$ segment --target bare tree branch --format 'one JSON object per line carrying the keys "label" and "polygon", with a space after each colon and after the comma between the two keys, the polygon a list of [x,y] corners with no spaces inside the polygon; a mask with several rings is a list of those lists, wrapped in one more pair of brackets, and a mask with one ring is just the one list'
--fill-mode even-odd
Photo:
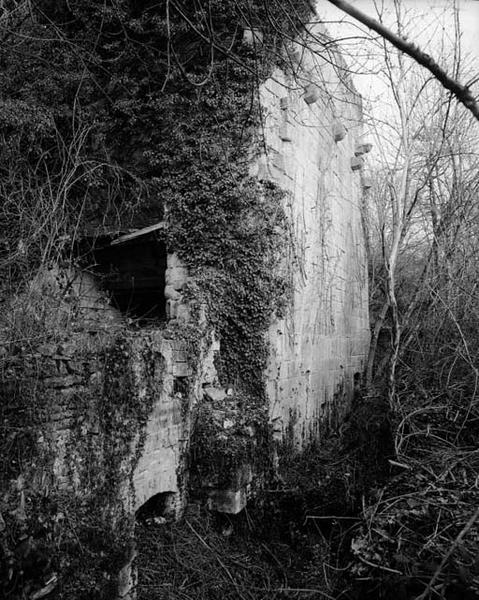
{"label": "bare tree branch", "polygon": [[355,19],[382,36],[398,49],[411,57],[419,64],[429,70],[440,83],[455,96],[457,100],[465,106],[474,116],[479,122],[479,107],[469,87],[461,84],[453,78],[448,75],[429,55],[422,51],[419,47],[400,36],[394,33],[376,20],[370,17],[354,7],[344,0],[327,0],[332,4]]}

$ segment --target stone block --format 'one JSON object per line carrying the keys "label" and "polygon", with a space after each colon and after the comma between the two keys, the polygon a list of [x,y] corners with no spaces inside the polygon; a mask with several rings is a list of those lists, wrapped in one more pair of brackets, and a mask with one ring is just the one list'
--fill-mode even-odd
{"label": "stone block", "polygon": [[364,159],[360,156],[355,156],[351,158],[351,170],[354,171],[361,170],[363,167],[364,163]]}
{"label": "stone block", "polygon": [[286,122],[284,122],[279,131],[279,135],[280,139],[284,142],[292,142],[293,136],[292,128],[290,124]]}
{"label": "stone block", "polygon": [[209,386],[202,389],[205,397],[210,400],[214,402],[220,402],[226,399],[227,395],[224,388]]}
{"label": "stone block", "polygon": [[164,289],[164,293],[167,300],[171,300],[176,301],[180,299],[181,295],[179,291],[172,286],[170,285],[166,285]]}
{"label": "stone block", "polygon": [[360,156],[362,155],[370,152],[372,148],[372,143],[360,143],[362,144],[358,144],[355,146],[355,150],[354,152],[356,156]]}
{"label": "stone block", "polygon": [[173,360],[176,362],[186,362],[187,360],[186,356],[186,352],[183,348],[179,348],[174,350],[173,351]]}
{"label": "stone block", "polygon": [[247,489],[241,489],[239,490],[213,490],[209,493],[208,502],[208,509],[227,514],[237,514],[247,506]]}
{"label": "stone block", "polygon": [[186,323],[190,321],[191,317],[191,313],[190,308],[188,304],[183,302],[179,302],[177,306],[176,313],[176,317],[179,322],[181,322]]}
{"label": "stone block", "polygon": [[332,130],[333,138],[335,142],[337,142],[342,141],[346,136],[346,132],[347,134],[345,127],[339,122],[337,121],[333,123]]}
{"label": "stone block", "polygon": [[258,28],[245,28],[243,32],[243,43],[249,46],[256,47],[261,47],[263,43],[263,37],[264,39],[263,32]]}
{"label": "stone block", "polygon": [[176,267],[167,268],[165,272],[165,280],[166,286],[170,286],[176,290],[181,290],[187,281],[188,275],[187,268],[178,266]]}
{"label": "stone block", "polygon": [[372,181],[371,177],[367,176],[364,176],[361,181],[362,186],[363,190],[369,190],[372,186]]}
{"label": "stone block", "polygon": [[315,83],[311,83],[304,87],[304,94],[303,98],[305,102],[309,105],[313,104],[313,103],[317,102],[320,97],[320,89]]}
{"label": "stone block", "polygon": [[176,377],[187,377],[191,375],[191,369],[188,364],[189,363],[183,362],[179,362],[174,364],[173,369],[173,375]]}
{"label": "stone block", "polygon": [[176,254],[172,253],[167,255],[167,268],[185,267],[184,263],[181,260]]}

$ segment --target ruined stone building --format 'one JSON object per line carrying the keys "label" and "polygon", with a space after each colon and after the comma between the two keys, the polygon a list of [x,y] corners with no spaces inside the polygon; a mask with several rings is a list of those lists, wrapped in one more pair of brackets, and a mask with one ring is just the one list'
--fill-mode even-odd
{"label": "ruined stone building", "polygon": [[[195,297],[196,271],[189,269],[185,258],[170,252],[164,236],[167,220],[123,231],[105,231],[90,238],[86,232],[77,247],[87,244],[92,267],[56,268],[40,272],[29,289],[31,305],[40,307],[43,298],[56,298],[56,315],[45,317],[48,328],[69,322],[65,337],[24,349],[22,377],[15,361],[7,366],[7,381],[37,380],[35,391],[24,384],[24,394],[39,394],[44,400],[47,427],[36,440],[58,486],[83,494],[108,471],[115,480],[115,497],[131,514],[155,500],[165,514],[180,515],[193,495],[219,511],[238,513],[261,485],[263,462],[274,462],[275,447],[286,442],[301,448],[320,435],[325,427],[334,426],[347,407],[356,381],[362,371],[369,342],[367,268],[360,210],[367,179],[364,170],[365,156],[371,148],[363,136],[360,99],[337,52],[335,64],[314,54],[314,44],[288,44],[289,70],[276,69],[260,88],[264,141],[259,152],[252,153],[248,167],[252,180],[280,190],[288,227],[277,265],[289,278],[292,285],[282,312],[268,323],[266,337],[268,351],[261,400],[249,405],[241,381],[226,381],[219,372],[218,359],[226,349],[214,326],[214,307],[207,307]],[[262,43],[255,31],[245,30],[245,43]],[[39,485],[46,474],[39,467],[33,475]]]}
{"label": "ruined stone building", "polygon": [[[269,356],[266,374],[267,408],[275,442],[280,443],[289,435],[299,446],[320,435],[322,425],[333,422],[346,409],[356,378],[362,371],[369,339],[366,261],[360,209],[364,189],[368,183],[363,171],[364,156],[371,148],[362,138],[361,99],[340,69],[314,56],[312,49],[298,43],[288,49],[296,67],[293,77],[278,70],[261,86],[261,104],[264,110],[265,150],[250,163],[251,174],[262,181],[272,181],[285,191],[285,208],[291,224],[291,246],[284,249],[283,264],[292,271],[293,291],[283,317],[271,323],[268,334]],[[121,327],[124,313],[140,315],[154,310],[162,326],[135,329],[118,349],[119,360],[131,373],[128,393],[149,406],[122,460],[127,462],[136,454],[133,476],[132,509],[136,510],[159,493],[180,513],[184,499],[187,455],[195,410],[206,401],[214,402],[216,436],[234,436],[235,421],[241,418],[241,410],[230,408],[235,395],[225,382],[220,382],[215,367],[215,355],[222,350],[213,330],[194,342],[202,347],[197,368],[189,365],[187,342],[179,335],[171,333],[170,327],[185,327],[195,319],[202,323],[201,309],[195,317],[183,292],[191,275],[177,255],[168,253],[165,245],[156,235],[165,225],[159,223],[115,237],[96,240],[95,259],[106,274],[107,289],[117,302],[108,304],[97,283],[97,275],[76,274],[73,285],[84,319],[90,320],[95,344],[103,344],[105,320],[109,328]],[[74,438],[79,434],[71,425],[69,403],[85,385],[83,378],[61,369],[75,361],[76,345],[93,344],[81,334],[58,354],[58,349],[40,348],[41,354],[60,370],[44,382],[54,396],[53,434],[56,440],[55,473],[66,486],[72,470],[76,473],[81,452]],[[231,487],[217,489],[215,481],[203,480],[211,507],[231,513],[244,508],[254,475],[249,464],[241,465]],[[95,428],[98,414],[86,412],[80,427],[80,436]],[[105,375],[92,368],[89,383],[93,387]],[[255,437],[254,427],[247,434]]]}

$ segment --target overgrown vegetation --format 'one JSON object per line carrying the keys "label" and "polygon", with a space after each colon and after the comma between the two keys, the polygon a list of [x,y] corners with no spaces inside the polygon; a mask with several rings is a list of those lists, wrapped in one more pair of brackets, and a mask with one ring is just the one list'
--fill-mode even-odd
{"label": "overgrown vegetation", "polygon": [[[362,522],[353,540],[354,570],[367,597],[430,598],[478,598],[478,574],[475,559],[478,541],[476,463],[478,404],[478,360],[477,229],[477,132],[469,116],[456,108],[443,90],[434,88],[401,54],[384,53],[389,67],[384,76],[393,92],[388,120],[395,125],[394,134],[385,139],[381,125],[375,125],[378,138],[387,145],[377,169],[365,212],[371,275],[370,289],[373,332],[367,379],[388,397],[395,438],[395,476],[384,486],[379,488],[362,511]],[[453,66],[455,74],[466,70],[461,60],[458,16],[454,14],[455,32]],[[395,4],[394,25],[414,29],[414,23],[400,3]]]}
{"label": "overgrown vegetation", "polygon": [[[139,580],[138,591],[140,599],[164,592],[173,600],[179,599],[224,597],[258,599],[354,598],[354,579],[346,566],[351,559],[350,548],[355,524],[359,522],[357,511],[370,487],[383,483],[387,478],[392,439],[387,424],[387,411],[384,403],[376,401],[372,410],[360,405],[353,410],[340,431],[322,431],[322,441],[301,451],[286,443],[280,450],[278,473],[267,482],[266,489],[261,490],[239,515],[221,515],[200,510],[200,504],[189,505],[185,519],[181,523],[144,524],[137,526]],[[229,463],[220,466],[220,474],[228,473]],[[212,478],[217,477],[216,465],[212,465]],[[209,442],[215,443],[212,434]]]}
{"label": "overgrown vegetation", "polygon": [[275,446],[266,406],[255,406],[246,395],[236,394],[219,401],[210,400],[204,402],[197,412],[191,438],[190,469],[190,482],[192,490],[219,489],[239,489],[245,485],[244,478],[258,478],[260,482],[254,482],[254,487],[257,489],[272,477]]}
{"label": "overgrown vegetation", "polygon": [[[117,582],[109,579],[117,570],[132,527],[122,513],[123,495],[137,457],[128,455],[133,441],[141,450],[141,431],[151,406],[150,373],[142,373],[141,386],[131,371],[131,349],[124,323],[83,324],[74,272],[84,265],[77,253],[78,241],[166,220],[167,246],[185,261],[195,282],[186,293],[207,307],[208,327],[214,326],[223,346],[219,366],[222,382],[232,381],[250,408],[261,412],[264,396],[263,376],[267,355],[264,333],[274,313],[282,310],[288,291],[288,278],[276,268],[288,226],[282,207],[283,196],[274,185],[251,178],[248,168],[262,144],[258,86],[281,59],[283,39],[293,36],[312,10],[306,0],[293,1],[294,13],[285,12],[284,2],[162,2],[154,4],[124,1],[59,3],[42,0],[4,3],[0,23],[1,48],[0,107],[2,146],[0,153],[0,253],[1,299],[5,307],[1,329],[2,390],[9,401],[3,405],[2,446],[8,459],[16,460],[13,470],[5,468],[1,486],[5,496],[0,511],[6,515],[1,541],[3,557],[9,565],[2,572],[2,589],[13,598],[49,592],[65,598],[109,598]],[[51,391],[55,378],[74,382],[70,405],[72,438],[61,459],[69,465],[72,493],[61,499],[50,481],[56,449],[48,454],[47,424],[63,390]],[[262,28],[262,44],[245,45],[242,31],[249,26]],[[35,575],[26,567],[29,559],[42,560],[51,545],[56,549]],[[31,479],[29,470],[42,456],[45,480]],[[190,362],[195,362],[197,332],[192,330],[187,342]],[[88,372],[93,352],[100,353],[97,372]],[[92,342],[90,328],[103,330]],[[151,366],[154,356],[145,356],[142,363]],[[148,394],[136,397],[136,391],[146,386]],[[46,521],[42,531],[37,531],[37,521]],[[85,347],[68,349],[70,343]]]}
{"label": "overgrown vegetation", "polygon": [[[208,599],[225,598],[238,599],[255,598],[300,599],[313,598],[324,587],[324,573],[316,568],[315,559],[321,558],[321,548],[325,545],[318,535],[314,538],[316,555],[305,559],[308,552],[298,540],[295,552],[291,550],[285,538],[269,542],[261,539],[261,526],[250,512],[239,519],[215,519],[211,514],[202,513],[189,517],[180,524],[149,528],[141,527],[137,528],[140,562],[139,566],[140,578],[138,593],[140,599],[150,598],[155,594],[173,599]],[[291,560],[295,561],[293,573]],[[286,521],[281,524],[286,527]]]}
{"label": "overgrown vegetation", "polygon": [[[169,249],[177,252],[196,273],[201,295],[214,307],[214,323],[223,342],[223,367],[225,380],[241,380],[257,398],[262,395],[260,379],[267,358],[262,336],[273,312],[281,309],[288,284],[274,267],[287,225],[281,202],[281,194],[273,185],[261,183],[247,173],[251,160],[261,145],[261,117],[257,95],[258,85],[280,60],[282,45],[306,19],[310,9],[307,1],[295,1],[292,17],[285,14],[283,3],[216,2],[202,3],[174,2],[143,6],[119,0],[107,3],[32,3],[30,12],[24,4],[15,5],[5,17],[2,91],[4,128],[4,152],[2,158],[4,260],[1,265],[10,291],[25,282],[42,265],[72,260],[75,241],[86,230],[121,229],[166,218]],[[263,42],[256,48],[243,44],[243,29],[261,24]],[[13,59],[8,50],[15,44]]]}
{"label": "overgrown vegetation", "polygon": [[[290,290],[289,276],[278,268],[281,245],[289,234],[282,193],[276,186],[249,176],[249,164],[263,149],[257,87],[282,60],[281,49],[307,19],[311,9],[307,0],[262,2],[212,0],[149,2],[36,1],[3,3],[0,19],[0,126],[0,299],[3,304],[0,337],[2,411],[1,446],[3,453],[0,516],[0,590],[9,598],[110,598],[119,584],[113,576],[124,563],[133,524],[123,513],[119,481],[128,483],[138,456],[127,452],[135,439],[138,448],[159,377],[150,370],[141,374],[148,393],[139,397],[130,364],[130,341],[123,323],[101,339],[102,355],[93,357],[89,330],[80,326],[74,280],[77,240],[166,220],[167,246],[184,260],[195,280],[185,292],[207,308],[208,327],[214,327],[223,345],[218,367],[222,383],[230,382],[237,392],[230,412],[206,404],[200,409],[196,437],[197,467],[213,456],[210,472],[199,474],[216,485],[230,485],[236,468],[247,459],[255,464],[272,442],[264,408],[265,332],[273,316],[282,314]],[[218,533],[205,516],[159,530],[142,530],[140,593],[175,598],[310,598],[473,598],[479,595],[477,457],[478,330],[476,225],[477,161],[465,122],[455,115],[449,99],[438,98],[414,125],[414,111],[424,107],[421,84],[408,98],[402,61],[398,59],[397,95],[401,132],[400,149],[375,189],[381,265],[372,269],[373,297],[379,318],[368,370],[369,382],[378,386],[359,399],[340,433],[329,432],[322,447],[311,447],[299,456],[288,447],[282,457],[282,472],[251,514],[222,522]],[[50,484],[54,458],[44,426],[60,393],[50,395],[48,386],[57,375],[75,381],[71,447],[66,450],[73,493],[61,493]],[[199,336],[194,326],[187,331],[188,359],[194,367]],[[78,333],[84,349],[72,359],[66,343]],[[158,359],[147,346],[143,363],[150,367]],[[89,360],[97,360],[100,374],[89,371]],[[223,435],[225,420],[231,421],[231,435]],[[92,397],[81,388],[99,385]],[[242,38],[245,29],[252,33],[250,45]],[[269,470],[269,454],[260,469]]]}
{"label": "overgrown vegetation", "polygon": [[[68,373],[58,372],[55,355],[33,356],[37,371],[25,373],[25,361],[19,368],[20,385],[16,384],[15,374],[8,389],[4,379],[2,412],[5,434],[2,438],[2,451],[12,462],[3,462],[2,485],[0,547],[1,571],[0,588],[6,597],[27,598],[41,592],[55,592],[56,598],[111,598],[118,588],[117,574],[124,561],[131,543],[133,517],[126,508],[132,476],[143,447],[146,419],[162,384],[162,359],[153,341],[145,334],[140,340],[123,330],[110,336],[100,348],[80,354],[80,340],[76,339],[75,357],[62,357],[68,364]],[[67,427],[68,434],[58,434]]]}

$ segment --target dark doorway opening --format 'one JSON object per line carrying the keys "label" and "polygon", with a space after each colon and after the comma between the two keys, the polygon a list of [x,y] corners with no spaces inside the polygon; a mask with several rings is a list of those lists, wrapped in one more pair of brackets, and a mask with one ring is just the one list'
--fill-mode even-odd
{"label": "dark doorway opening", "polygon": [[109,238],[97,238],[91,245],[87,254],[88,267],[99,280],[102,289],[107,292],[111,304],[125,315],[136,320],[139,325],[143,326],[153,321],[166,320],[165,273],[167,266],[167,253],[165,243],[156,239],[152,236],[142,236],[120,244],[112,244]]}

